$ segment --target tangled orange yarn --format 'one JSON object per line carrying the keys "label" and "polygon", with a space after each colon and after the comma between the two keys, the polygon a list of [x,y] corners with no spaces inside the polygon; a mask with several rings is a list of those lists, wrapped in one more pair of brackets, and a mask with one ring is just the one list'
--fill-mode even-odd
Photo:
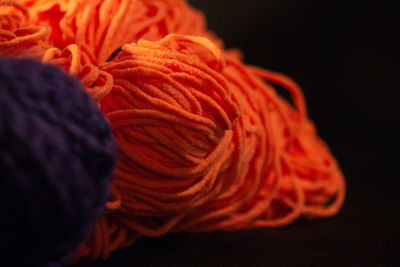
{"label": "tangled orange yarn", "polygon": [[[94,1],[72,0],[21,0],[17,2],[0,0],[0,5],[9,6],[0,16],[0,54],[19,56],[31,55],[54,64],[75,75],[98,103],[103,113],[111,122],[119,152],[112,185],[112,195],[105,212],[76,253],[76,258],[107,258],[110,252],[120,247],[132,245],[140,236],[159,236],[170,232],[189,231],[233,230],[260,227],[276,227],[289,224],[301,216],[314,217],[327,217],[337,213],[344,201],[345,185],[342,173],[324,142],[318,138],[314,125],[307,116],[303,95],[297,84],[284,75],[243,64],[237,51],[223,49],[222,42],[206,30],[203,15],[190,7],[182,0],[116,0]],[[291,93],[294,107],[279,96],[274,89],[274,84],[284,87]]]}

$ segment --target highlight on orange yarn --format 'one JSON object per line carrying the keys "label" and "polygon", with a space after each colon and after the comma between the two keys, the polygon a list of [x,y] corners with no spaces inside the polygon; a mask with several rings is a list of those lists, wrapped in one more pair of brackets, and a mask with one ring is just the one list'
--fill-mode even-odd
{"label": "highlight on orange yarn", "polygon": [[[291,223],[300,217],[328,217],[337,214],[345,199],[345,182],[337,162],[326,145],[318,136],[314,125],[307,116],[305,101],[299,86],[285,75],[244,64],[238,51],[224,49],[223,42],[207,29],[203,14],[192,8],[183,0],[98,0],[90,1],[68,0],[30,0],[10,1],[0,0],[0,54],[12,56],[31,56],[56,65],[75,76],[96,101],[112,126],[119,153],[112,184],[112,195],[106,206],[106,210],[75,254],[75,258],[106,259],[110,252],[120,247],[130,246],[142,236],[157,236],[180,231],[196,232],[218,230],[235,230],[262,227],[280,227]],[[274,84],[285,88],[292,96],[293,106],[277,94]]]}

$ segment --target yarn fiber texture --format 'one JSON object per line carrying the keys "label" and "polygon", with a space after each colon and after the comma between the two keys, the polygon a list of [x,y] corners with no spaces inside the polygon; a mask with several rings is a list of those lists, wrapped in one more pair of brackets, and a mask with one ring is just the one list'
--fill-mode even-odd
{"label": "yarn fiber texture", "polygon": [[[41,39],[25,33],[32,40],[26,50],[43,61],[56,65],[77,77],[87,92],[96,100],[104,115],[110,120],[118,150],[118,158],[115,166],[110,197],[106,204],[106,210],[75,254],[75,258],[104,259],[117,248],[132,245],[142,236],[157,236],[180,231],[196,232],[218,230],[235,230],[262,227],[280,227],[291,223],[300,217],[328,217],[337,214],[343,203],[345,195],[345,181],[338,165],[327,146],[318,136],[315,126],[307,115],[304,97],[298,85],[285,75],[244,64],[240,51],[224,49],[223,42],[206,28],[205,17],[182,0],[109,0],[103,1],[41,0],[21,0],[18,9],[27,10],[28,16],[19,13],[21,25],[12,30],[10,26],[2,34],[7,37],[0,45],[0,52],[11,53],[11,46],[22,43],[24,36],[13,33],[22,27],[48,27],[48,34]],[[277,94],[274,84],[285,88],[292,96],[293,106]],[[7,14],[3,25],[16,25],[16,10]]]}
{"label": "yarn fiber texture", "polygon": [[3,205],[0,225],[1,247],[0,252],[3,262],[10,264],[15,263],[28,266],[42,266],[62,260],[70,260],[71,254],[83,240],[97,218],[104,212],[104,204],[109,199],[112,169],[116,155],[116,148],[109,125],[90,96],[84,92],[79,82],[56,66],[42,64],[35,60],[0,57],[0,198]]}

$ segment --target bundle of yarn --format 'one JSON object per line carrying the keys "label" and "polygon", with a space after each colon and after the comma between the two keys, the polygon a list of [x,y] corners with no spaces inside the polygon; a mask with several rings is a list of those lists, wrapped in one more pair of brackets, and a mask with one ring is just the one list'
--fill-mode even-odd
{"label": "bundle of yarn", "polygon": [[[120,247],[130,246],[142,236],[154,237],[180,231],[195,232],[219,230],[235,230],[262,227],[277,227],[290,224],[300,217],[326,217],[335,215],[343,204],[345,193],[345,183],[341,172],[327,145],[318,137],[315,127],[307,116],[303,95],[297,84],[284,75],[244,64],[238,50],[225,50],[222,41],[206,29],[203,14],[192,8],[183,0],[32,0],[0,1],[3,7],[0,17],[0,53],[17,57],[29,56],[60,67],[79,79],[85,91],[91,95],[111,124],[118,151],[118,158],[114,170],[110,198],[106,204],[106,209],[75,254],[76,259],[83,257],[88,259],[107,258],[110,252]],[[293,105],[277,94],[274,85],[280,85],[291,93]]]}
{"label": "bundle of yarn", "polygon": [[79,82],[56,66],[42,64],[36,60],[24,58],[0,57],[0,199],[3,204],[0,231],[1,240],[0,253],[3,262],[8,266],[58,266],[57,264],[71,261],[72,251],[77,249],[104,210],[104,206],[110,195],[110,187],[113,166],[116,159],[116,147],[110,126],[90,96],[84,92]]}

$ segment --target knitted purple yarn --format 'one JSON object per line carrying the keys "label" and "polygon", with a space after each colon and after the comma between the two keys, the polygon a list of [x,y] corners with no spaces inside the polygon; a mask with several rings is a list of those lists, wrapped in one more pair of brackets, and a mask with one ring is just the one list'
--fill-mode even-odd
{"label": "knitted purple yarn", "polygon": [[109,196],[112,169],[116,158],[116,149],[110,126],[88,94],[84,92],[78,81],[55,66],[45,65],[30,59],[0,58],[0,203],[1,207],[0,224],[0,261],[20,265],[33,266],[37,265],[41,266],[67,258],[89,232],[95,221],[103,212],[105,203]]}

